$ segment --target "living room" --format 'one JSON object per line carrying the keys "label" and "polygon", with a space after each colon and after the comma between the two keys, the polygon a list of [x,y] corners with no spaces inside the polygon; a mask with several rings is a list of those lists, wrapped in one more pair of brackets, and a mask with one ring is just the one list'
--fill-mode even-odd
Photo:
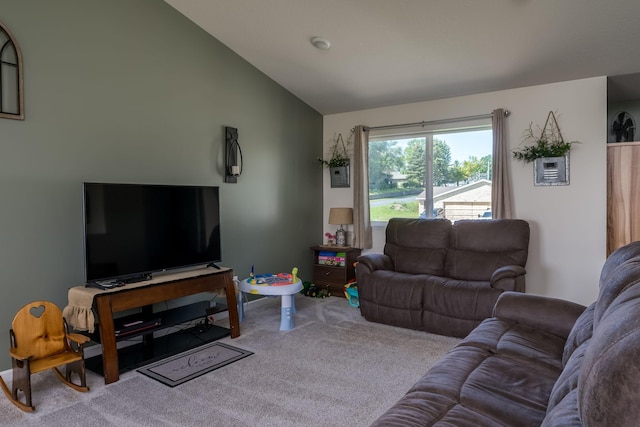
{"label": "living room", "polygon": [[[335,229],[328,222],[329,207],[353,205],[353,188],[330,189],[328,171],[319,168],[316,159],[327,153],[337,132],[347,137],[355,125],[373,126],[489,114],[494,108],[508,108],[507,135],[511,149],[516,148],[530,123],[542,126],[549,111],[558,111],[561,129],[568,139],[581,142],[571,151],[571,182],[569,186],[534,187],[531,165],[511,162],[515,215],[531,223],[531,239],[527,269],[527,292],[566,299],[585,305],[597,299],[599,274],[606,257],[606,207],[607,75],[376,108],[324,114],[300,100],[162,0],[110,0],[106,2],[14,0],[0,0],[0,21],[12,32],[22,51],[24,64],[25,120],[0,120],[3,150],[0,159],[0,227],[3,244],[0,249],[1,320],[6,332],[16,311],[27,302],[42,299],[66,306],[68,287],[84,284],[82,217],[82,182],[97,182],[220,185],[221,202],[222,263],[246,278],[253,264],[258,271],[288,271],[296,265],[302,278],[312,277],[311,246],[321,243],[324,233]],[[224,126],[237,127],[246,165],[236,184],[224,183]],[[384,229],[374,228],[374,247],[364,252],[382,252]],[[0,371],[10,369],[10,358],[0,358]],[[0,341],[0,354],[8,354],[7,339]]]}

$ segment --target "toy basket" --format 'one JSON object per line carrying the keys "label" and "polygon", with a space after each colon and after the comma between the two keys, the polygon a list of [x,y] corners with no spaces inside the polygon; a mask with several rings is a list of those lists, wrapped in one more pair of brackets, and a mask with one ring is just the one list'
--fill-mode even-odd
{"label": "toy basket", "polygon": [[356,282],[350,282],[352,283],[347,283],[344,287],[345,296],[349,304],[354,307],[359,307],[358,288]]}

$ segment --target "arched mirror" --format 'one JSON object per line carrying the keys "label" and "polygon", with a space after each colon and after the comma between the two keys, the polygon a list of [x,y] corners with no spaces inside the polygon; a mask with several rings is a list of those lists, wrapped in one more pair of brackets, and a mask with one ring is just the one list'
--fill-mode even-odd
{"label": "arched mirror", "polygon": [[7,28],[0,21],[0,118],[24,119],[23,71],[21,52],[15,40]]}

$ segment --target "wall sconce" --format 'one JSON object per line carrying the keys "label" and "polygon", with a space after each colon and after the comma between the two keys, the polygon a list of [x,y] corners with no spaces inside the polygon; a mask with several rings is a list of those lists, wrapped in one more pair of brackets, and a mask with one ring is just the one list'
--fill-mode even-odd
{"label": "wall sconce", "polygon": [[330,208],[329,217],[329,224],[340,225],[340,228],[336,232],[336,242],[337,246],[347,246],[347,231],[343,229],[343,225],[353,224],[353,208]]}
{"label": "wall sconce", "polygon": [[225,127],[225,135],[226,139],[225,150],[225,183],[237,183],[238,177],[242,173],[243,167],[243,161],[242,152],[238,142],[238,132],[236,128],[230,127]]}

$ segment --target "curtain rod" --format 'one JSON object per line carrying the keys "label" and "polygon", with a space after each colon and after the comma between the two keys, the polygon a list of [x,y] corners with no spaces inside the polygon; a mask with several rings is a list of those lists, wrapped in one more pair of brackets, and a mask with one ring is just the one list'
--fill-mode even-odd
{"label": "curtain rod", "polygon": [[[400,124],[386,125],[370,127],[364,127],[365,130],[372,130],[389,129],[420,126],[423,127],[427,125],[443,124],[456,122],[470,120],[475,120],[489,118],[494,115],[490,113],[488,114],[477,115],[455,118],[443,119],[417,122]],[[504,116],[507,117],[511,114],[509,110],[504,110]],[[354,132],[356,128],[352,128],[352,132]]]}

